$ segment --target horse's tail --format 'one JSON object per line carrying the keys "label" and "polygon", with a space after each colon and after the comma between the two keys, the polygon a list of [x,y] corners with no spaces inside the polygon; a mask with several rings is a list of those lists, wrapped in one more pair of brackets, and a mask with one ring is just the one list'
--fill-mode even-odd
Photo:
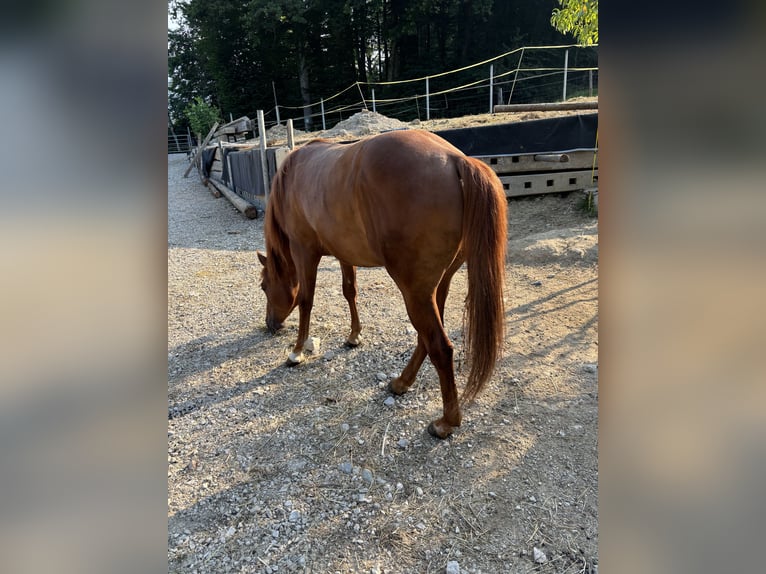
{"label": "horse's tail", "polygon": [[457,162],[459,175],[462,182],[464,203],[463,222],[463,249],[466,257],[468,274],[468,293],[465,306],[464,323],[466,355],[471,366],[462,400],[471,401],[479,394],[494,371],[495,364],[502,352],[504,329],[504,308],[503,293],[507,228],[507,200],[501,183],[494,172],[484,162],[465,156]]}

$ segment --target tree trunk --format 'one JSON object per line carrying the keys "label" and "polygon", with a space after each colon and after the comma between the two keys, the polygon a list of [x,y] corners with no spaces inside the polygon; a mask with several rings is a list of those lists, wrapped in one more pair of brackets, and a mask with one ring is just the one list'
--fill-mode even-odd
{"label": "tree trunk", "polygon": [[305,54],[301,48],[301,50],[298,56],[300,90],[303,103],[305,107],[303,111],[304,119],[304,127],[305,131],[312,131],[312,114],[310,106],[311,103],[310,94],[309,72],[306,61]]}
{"label": "tree trunk", "polygon": [[368,26],[367,21],[367,14],[364,3],[352,10],[352,19],[354,31],[354,40],[356,54],[357,78],[358,81],[367,81],[366,54],[366,50],[367,30]]}
{"label": "tree trunk", "polygon": [[[381,43],[382,35],[382,25],[383,15],[379,12],[377,22],[377,44],[378,64],[378,68],[376,80],[379,81],[383,78],[383,60],[384,56],[383,47]],[[387,53],[385,56],[387,57]]]}
{"label": "tree trunk", "polygon": [[460,38],[461,44],[460,58],[459,65],[465,65],[468,59],[469,47],[471,40],[471,31],[473,16],[473,9],[470,0],[461,3],[460,17],[458,21],[461,28],[462,26],[462,35],[459,27],[458,32],[458,38]]}

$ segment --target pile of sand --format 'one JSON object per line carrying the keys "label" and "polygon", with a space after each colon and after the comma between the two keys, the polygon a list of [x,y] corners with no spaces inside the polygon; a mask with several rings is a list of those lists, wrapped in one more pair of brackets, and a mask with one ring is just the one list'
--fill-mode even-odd
{"label": "pile of sand", "polygon": [[387,117],[372,111],[363,110],[340,122],[332,128],[320,133],[318,137],[335,138],[355,138],[361,136],[399,129],[408,129],[408,124],[396,119]]}
{"label": "pile of sand", "polygon": [[590,265],[598,263],[598,232],[597,221],[569,228],[546,231],[509,241],[508,246],[508,260],[517,264],[538,265],[557,263],[558,264],[581,264]]}
{"label": "pile of sand", "polygon": [[[287,125],[277,124],[267,130],[266,131],[266,135],[267,145],[273,145],[277,142],[286,142],[287,138]],[[293,128],[294,139],[300,137],[306,134],[306,132]]]}

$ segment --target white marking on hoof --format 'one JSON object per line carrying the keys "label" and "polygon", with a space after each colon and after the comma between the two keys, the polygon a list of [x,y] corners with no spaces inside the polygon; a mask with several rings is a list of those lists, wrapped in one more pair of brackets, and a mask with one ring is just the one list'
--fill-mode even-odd
{"label": "white marking on hoof", "polygon": [[321,339],[317,337],[310,337],[305,341],[304,348],[305,350],[311,353],[315,353],[319,352],[320,347]]}
{"label": "white marking on hoof", "polygon": [[302,352],[298,354],[291,352],[288,356],[288,362],[294,365],[296,365],[304,361],[306,359],[305,358]]}

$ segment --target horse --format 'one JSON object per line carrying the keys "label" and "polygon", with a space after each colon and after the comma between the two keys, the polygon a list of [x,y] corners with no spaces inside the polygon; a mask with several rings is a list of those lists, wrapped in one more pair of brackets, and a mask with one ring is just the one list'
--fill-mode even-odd
{"label": "horse", "polygon": [[[337,143],[317,138],[288,154],[273,180],[264,221],[265,253],[256,252],[262,268],[260,285],[266,296],[266,326],[274,334],[297,306],[299,310],[298,339],[286,362],[292,365],[303,362],[315,289],[318,265],[322,256],[334,256],[341,265],[343,293],[351,312],[351,331],[346,344],[357,346],[361,329],[356,306],[356,267],[384,267],[402,293],[408,316],[418,335],[416,349],[400,376],[390,382],[388,389],[398,396],[408,391],[427,355],[438,373],[443,405],[442,416],[428,425],[428,432],[439,439],[449,437],[462,420],[460,404],[473,401],[491,376],[502,349],[504,326],[503,294],[507,224],[507,200],[500,180],[487,164],[467,156],[439,136],[423,130],[403,130],[382,133],[350,143]],[[471,366],[460,402],[455,383],[452,345],[443,326],[444,306],[453,274],[466,262],[469,287],[464,310],[465,355]]]}

